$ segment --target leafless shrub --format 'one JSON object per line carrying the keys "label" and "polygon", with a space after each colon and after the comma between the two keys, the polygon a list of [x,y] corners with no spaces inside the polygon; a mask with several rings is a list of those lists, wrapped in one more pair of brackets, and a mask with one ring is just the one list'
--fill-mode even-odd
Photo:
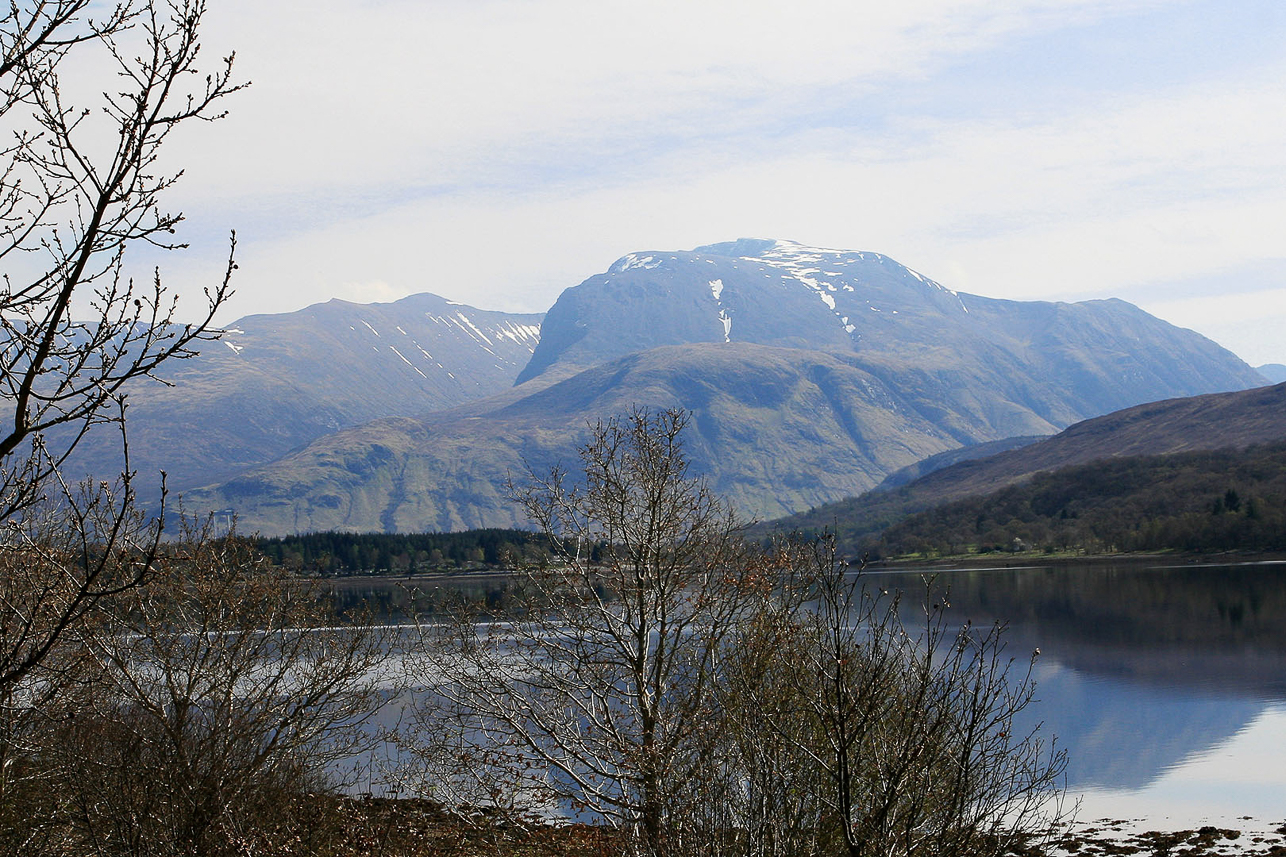
{"label": "leafless shrub", "polygon": [[[179,176],[161,167],[160,148],[179,124],[218,118],[221,100],[241,87],[231,79],[231,56],[208,75],[199,71],[202,0],[127,0],[106,4],[83,0],[12,2],[0,9],[0,111],[5,133],[0,152],[0,402],[0,600],[0,816],[3,842],[21,854],[58,841],[47,821],[51,808],[29,809],[55,772],[30,762],[43,735],[74,717],[84,651],[71,643],[97,609],[150,580],[156,564],[165,498],[150,519],[139,511],[125,430],[126,394],[131,383],[154,377],[167,361],[191,356],[199,342],[217,336],[211,321],[230,293],[232,256],[190,324],[178,321],[176,300],[153,271],[136,284],[125,268],[129,247],[177,248],[174,232],[182,216],[162,209],[163,197]],[[108,433],[119,439],[121,471],[86,485],[67,473],[70,457],[88,435]],[[86,79],[80,71],[105,69],[101,79]]]}
{"label": "leafless shrub", "polygon": [[235,854],[235,843],[254,829],[272,826],[293,798],[329,787],[333,763],[351,756],[371,738],[361,727],[383,701],[380,669],[389,645],[386,633],[367,623],[339,624],[315,587],[260,560],[244,540],[199,534],[161,556],[161,574],[145,588],[132,590],[82,632],[84,694],[74,715],[55,731],[39,760],[59,774],[53,793],[80,854]]}
{"label": "leafless shrub", "polygon": [[1032,833],[1047,830],[1061,811],[1060,779],[1066,756],[1041,737],[1039,728],[1017,733],[1015,719],[1033,700],[1032,664],[1036,658],[1013,659],[1005,653],[1004,626],[953,628],[947,621],[946,594],[927,586],[918,624],[901,594],[884,592],[844,566],[830,537],[813,542],[781,545],[780,562],[789,572],[780,591],[745,628],[727,663],[729,708],[740,727],[738,747],[747,777],[746,824],[755,854],[844,852],[853,855],[1000,855]]}
{"label": "leafless shrub", "polygon": [[1065,759],[1034,732],[1015,735],[1014,719],[1033,699],[1030,665],[1006,657],[1002,627],[951,629],[941,601],[928,600],[917,624],[899,596],[867,588],[836,556],[833,539],[784,543],[768,552],[738,543],[734,519],[700,481],[689,478],[679,438],[686,421],[682,412],[634,412],[627,419],[600,424],[582,453],[583,480],[573,483],[559,469],[517,493],[526,511],[556,543],[572,546],[553,564],[524,573],[526,594],[511,613],[481,621],[476,611],[425,628],[414,681],[428,691],[401,743],[422,788],[464,812],[486,807],[522,814],[568,814],[607,822],[632,835],[619,840],[637,853],[700,855],[998,855],[1057,815],[1058,781]]}
{"label": "leafless shrub", "polygon": [[[178,323],[175,302],[155,274],[140,286],[124,272],[125,250],[134,245],[177,247],[171,236],[182,216],[162,211],[162,197],[178,177],[159,169],[158,158],[164,140],[181,122],[217,118],[217,102],[240,87],[232,81],[230,56],[212,76],[198,74],[201,0],[130,1],[100,6],[87,0],[43,0],[8,4],[0,12],[0,113],[9,137],[0,148],[0,396],[8,412],[0,438],[0,563],[7,571],[0,596],[0,693],[8,693],[51,657],[61,637],[100,602],[146,581],[161,526],[139,518],[124,432],[126,386],[132,381],[153,375],[166,361],[190,356],[199,340],[212,338],[211,318],[228,297],[232,260],[194,323]],[[123,469],[115,480],[83,488],[63,474],[68,458],[88,433],[113,428],[120,435]],[[96,55],[115,75],[94,82],[64,77],[66,67],[90,68]]]}

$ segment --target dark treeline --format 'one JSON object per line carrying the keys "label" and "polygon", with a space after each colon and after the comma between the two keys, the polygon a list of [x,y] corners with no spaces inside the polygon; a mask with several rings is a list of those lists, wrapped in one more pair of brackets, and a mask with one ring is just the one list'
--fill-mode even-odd
{"label": "dark treeline", "polygon": [[551,554],[549,537],[528,531],[508,529],[479,529],[462,532],[403,534],[326,532],[258,539],[256,545],[273,564],[295,571],[325,575],[403,573],[508,567],[518,564],[538,564]]}
{"label": "dark treeline", "polygon": [[1235,550],[1286,551],[1286,443],[1238,449],[1112,459],[1038,474],[1028,481],[982,497],[968,498],[910,516],[885,530],[868,548],[872,555],[943,554],[1029,550],[1053,552],[1079,551],[1097,553],[1167,550],[1206,552]]}

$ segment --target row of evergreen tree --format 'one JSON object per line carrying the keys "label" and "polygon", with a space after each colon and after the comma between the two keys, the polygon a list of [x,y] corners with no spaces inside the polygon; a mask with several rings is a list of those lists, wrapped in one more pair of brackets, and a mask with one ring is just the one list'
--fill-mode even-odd
{"label": "row of evergreen tree", "polygon": [[449,533],[365,533],[321,532],[256,540],[256,546],[274,564],[295,571],[314,575],[410,574],[478,569],[510,568],[523,564],[538,564],[550,555],[552,547],[547,536],[524,530],[491,528]]}

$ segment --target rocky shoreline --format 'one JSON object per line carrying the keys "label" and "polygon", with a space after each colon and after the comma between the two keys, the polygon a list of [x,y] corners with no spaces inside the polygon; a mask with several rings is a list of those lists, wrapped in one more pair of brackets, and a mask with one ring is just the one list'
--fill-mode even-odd
{"label": "rocky shoreline", "polygon": [[[533,819],[525,822],[486,812],[451,812],[432,801],[409,798],[330,797],[317,795],[303,802],[300,825],[273,832],[253,844],[255,853],[278,855],[312,854],[345,857],[377,853],[397,857],[607,857],[620,851],[621,841],[607,828],[582,824],[549,824]],[[1012,851],[1013,857],[1286,857],[1286,822],[1266,822],[1249,816],[1171,831],[1154,830],[1147,819],[1103,819],[1073,822]]]}
{"label": "rocky shoreline", "polygon": [[1150,830],[1147,819],[1101,819],[1090,822],[1077,822],[1061,833],[1055,835],[1047,847],[1033,853],[1032,857],[1121,857],[1128,854],[1140,857],[1235,857],[1286,857],[1286,822],[1267,824],[1251,817],[1236,819],[1236,827],[1225,827],[1209,824],[1194,828],[1171,831]]}

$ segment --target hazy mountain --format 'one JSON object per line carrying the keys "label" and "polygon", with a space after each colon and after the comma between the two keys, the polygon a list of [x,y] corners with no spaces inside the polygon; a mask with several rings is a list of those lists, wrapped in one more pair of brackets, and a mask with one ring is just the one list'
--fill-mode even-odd
{"label": "hazy mountain", "polygon": [[1256,367],[1256,370],[1270,383],[1274,384],[1286,382],[1286,365],[1280,364],[1266,364]]}
{"label": "hazy mountain", "polygon": [[937,470],[905,486],[888,491],[872,492],[772,522],[772,529],[817,529],[838,525],[849,544],[881,531],[906,515],[967,497],[987,494],[1040,473],[1122,456],[1146,456],[1202,450],[1235,449],[1286,440],[1286,384],[1275,386],[1150,403],[1079,423],[1055,436],[1021,448]]}
{"label": "hazy mountain", "polygon": [[[248,316],[230,325],[221,341],[206,344],[197,357],[164,365],[168,385],[149,381],[130,390],[128,418],[132,467],[139,471],[142,490],[156,484],[150,475],[166,469],[171,490],[181,490],[227,478],[250,467],[266,463],[325,434],[387,416],[413,414],[452,407],[509,388],[535,348],[543,315],[483,311],[427,293],[390,303],[362,305],[334,300],[292,313]],[[89,435],[73,468],[101,474],[119,469],[117,442],[107,431]]]}
{"label": "hazy mountain", "polygon": [[1014,449],[1020,448],[1045,439],[1046,436],[1033,435],[1014,437],[962,447],[934,455],[891,473],[873,491],[889,490],[908,484],[933,472],[962,462],[986,458]]}
{"label": "hazy mountain", "polygon": [[689,443],[695,467],[746,514],[765,519],[858,493],[920,459],[967,444],[1055,432],[1070,422],[1117,407],[1174,394],[1251,385],[1263,379],[1234,356],[1198,335],[1166,324],[1120,300],[1079,304],[1021,303],[957,294],[878,254],[818,250],[784,242],[742,241],[687,253],[631,254],[563,295],[545,318],[540,341],[514,389],[461,408],[415,418],[382,420],[327,436],[291,455],[200,492],[189,492],[189,501],[207,508],[235,508],[248,529],[271,533],[324,529],[434,530],[523,524],[504,494],[507,475],[560,462],[573,468],[586,423],[639,405],[688,408],[695,416]]}

